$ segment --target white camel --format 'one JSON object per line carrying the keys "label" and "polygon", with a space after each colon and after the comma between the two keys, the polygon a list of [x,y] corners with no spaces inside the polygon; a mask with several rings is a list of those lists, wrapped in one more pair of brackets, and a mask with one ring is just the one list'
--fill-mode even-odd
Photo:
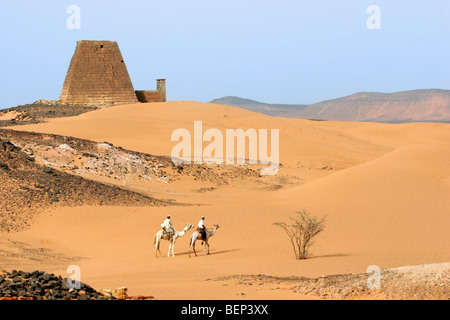
{"label": "white camel", "polygon": [[168,257],[170,257],[170,252],[172,252],[172,257],[175,257],[174,250],[176,239],[184,235],[189,229],[194,227],[193,225],[189,224],[187,224],[185,228],[183,230],[179,231],[176,230],[172,228],[174,233],[170,236],[166,233],[163,232],[163,230],[158,231],[155,236],[154,240],[155,248],[155,256],[158,257],[158,252],[160,257],[161,257],[160,246],[160,241],[163,240],[168,240],[169,242]]}
{"label": "white camel", "polygon": [[[196,257],[197,255],[195,249],[195,242],[198,240],[202,240],[202,237],[200,232],[199,231],[195,231],[191,236],[190,238],[189,257],[191,257],[191,251],[192,249],[194,253]],[[209,238],[215,235],[216,231],[219,227],[219,225],[215,224],[213,230],[211,231],[205,230],[206,235],[206,239],[202,241],[206,242],[205,243],[204,250],[205,255],[209,255],[209,244],[208,242]]]}

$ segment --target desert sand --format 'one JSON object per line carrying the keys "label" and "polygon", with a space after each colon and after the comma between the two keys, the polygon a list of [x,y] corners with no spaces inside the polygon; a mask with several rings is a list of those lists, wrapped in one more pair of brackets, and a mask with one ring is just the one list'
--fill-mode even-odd
{"label": "desert sand", "polygon": [[[280,169],[277,175],[216,186],[211,191],[197,192],[201,188],[211,187],[211,183],[188,178],[168,183],[130,181],[126,187],[162,200],[169,199],[193,206],[94,206],[60,207],[43,211],[27,230],[0,236],[4,242],[26,244],[27,248],[44,248],[66,258],[50,265],[34,260],[21,261],[29,269],[43,269],[67,276],[66,269],[71,264],[81,268],[81,280],[96,288],[127,287],[131,295],[152,295],[159,299],[310,299],[310,295],[304,295],[272,282],[248,285],[210,280],[238,275],[262,275],[278,277],[313,277],[349,273],[364,273],[371,264],[386,268],[450,262],[450,215],[450,124],[430,123],[390,124],[307,120],[272,117],[232,107],[189,101],[123,105],[89,112],[75,117],[52,119],[47,123],[21,126],[12,129],[62,135],[109,143],[130,150],[157,155],[169,156],[176,142],[169,141],[172,131],[181,127],[192,131],[194,120],[203,120],[203,128],[280,129]],[[209,228],[218,223],[219,228],[210,241],[211,255],[204,256],[202,246],[197,242],[198,257],[188,258],[190,230],[176,242],[175,257],[167,257],[168,242],[162,242],[162,258],[155,258],[153,242],[154,236],[167,214],[171,214],[175,229],[182,230],[187,223],[196,225],[202,215],[206,217],[205,224]],[[317,239],[308,260],[295,260],[288,236],[274,222],[285,221],[302,209],[320,218],[326,216],[326,229]],[[264,188],[264,181],[270,181],[276,188]]]}

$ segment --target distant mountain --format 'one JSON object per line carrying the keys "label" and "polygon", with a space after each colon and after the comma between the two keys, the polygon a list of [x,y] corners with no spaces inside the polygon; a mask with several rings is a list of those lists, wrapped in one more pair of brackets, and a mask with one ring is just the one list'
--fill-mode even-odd
{"label": "distant mountain", "polygon": [[450,122],[450,90],[414,90],[390,93],[363,92],[340,98],[321,102],[310,105],[308,108],[296,113],[294,117],[303,118],[310,118],[326,120],[361,121],[388,122],[408,122],[433,121]]}
{"label": "distant mountain", "polygon": [[[321,102],[310,105],[285,105],[267,104],[245,99],[233,97],[227,97],[211,101],[211,102],[229,105],[238,107],[275,116],[280,116],[298,118],[324,120],[355,121],[367,121],[392,123],[415,122],[450,122],[450,90],[428,89],[388,93],[363,92],[336,99]],[[262,110],[266,112],[258,111]]]}
{"label": "distant mountain", "polygon": [[293,115],[297,112],[307,107],[309,105],[283,104],[270,104],[256,101],[248,99],[241,98],[233,96],[228,96],[221,98],[210,101],[212,103],[220,104],[224,105],[233,106],[260,113],[269,115],[273,116],[290,117],[294,117]]}

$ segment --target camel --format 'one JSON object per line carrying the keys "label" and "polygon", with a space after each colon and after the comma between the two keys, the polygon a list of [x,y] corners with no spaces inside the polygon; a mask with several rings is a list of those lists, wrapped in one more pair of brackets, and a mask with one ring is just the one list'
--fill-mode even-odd
{"label": "camel", "polygon": [[174,230],[174,231],[170,238],[169,235],[163,232],[163,230],[158,231],[155,235],[154,241],[155,247],[155,256],[158,257],[158,252],[160,257],[161,256],[160,247],[160,241],[163,240],[168,240],[169,242],[168,257],[170,257],[170,253],[172,250],[172,257],[175,257],[174,250],[176,239],[182,236],[190,229],[194,227],[193,225],[189,224],[187,224],[185,228],[181,231]]}
{"label": "camel", "polygon": [[[190,259],[191,255],[191,251],[192,249],[195,255],[196,257],[197,255],[195,249],[195,242],[198,240],[202,240],[201,234],[199,231],[195,231],[191,236],[190,238],[189,257]],[[209,238],[215,235],[216,231],[219,227],[219,225],[215,224],[213,230],[211,231],[206,230],[206,240],[203,241],[205,242],[204,251],[205,255],[209,255],[209,244],[208,242]]]}

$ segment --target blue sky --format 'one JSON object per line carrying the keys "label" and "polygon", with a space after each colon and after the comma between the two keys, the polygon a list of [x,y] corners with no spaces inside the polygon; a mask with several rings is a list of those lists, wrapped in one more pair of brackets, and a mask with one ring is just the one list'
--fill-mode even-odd
{"label": "blue sky", "polygon": [[[156,89],[156,78],[167,78],[167,100],[193,100],[205,102],[227,95],[232,95],[272,103],[308,104],[364,91],[389,92],[428,88],[450,89],[450,0],[419,1],[407,0],[326,0],[311,1],[289,0],[236,0],[92,1],[72,0],[30,1],[17,0],[0,2],[0,109],[32,102],[39,99],[58,99],[69,64],[78,40],[113,40],[118,42],[135,89]],[[67,29],[66,22],[71,15],[65,11],[71,4],[80,7],[80,29]],[[366,24],[371,15],[366,9],[375,4],[380,8],[381,29],[369,29]]]}

